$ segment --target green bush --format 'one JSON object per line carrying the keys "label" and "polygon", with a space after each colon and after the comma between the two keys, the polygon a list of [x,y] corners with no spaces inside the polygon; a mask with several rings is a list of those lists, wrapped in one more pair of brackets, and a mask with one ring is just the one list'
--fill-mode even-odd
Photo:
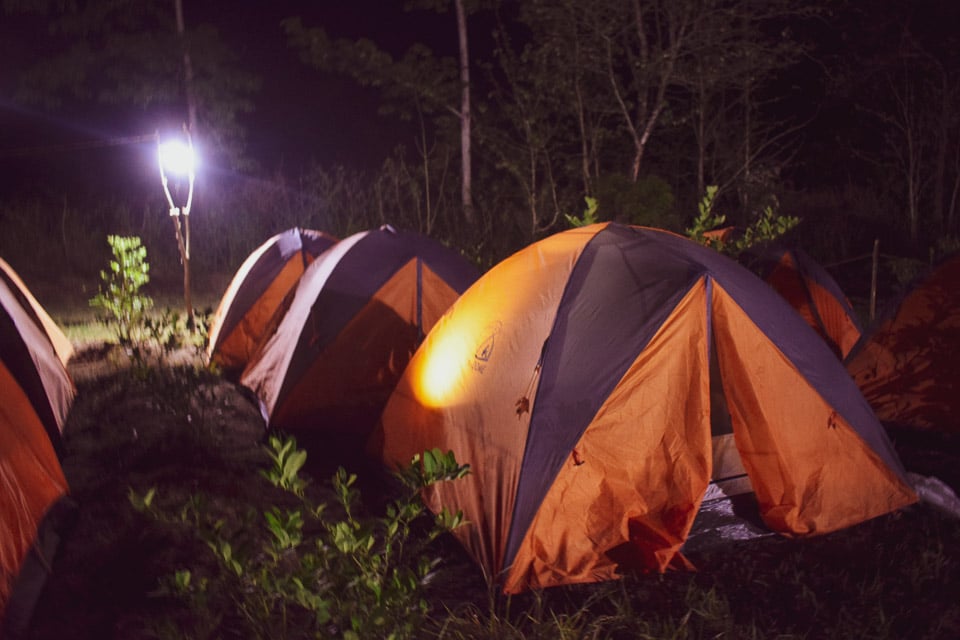
{"label": "green bush", "polygon": [[179,569],[164,579],[160,592],[182,599],[195,614],[185,624],[197,627],[167,630],[178,637],[208,634],[210,622],[230,618],[221,608],[230,607],[241,637],[280,638],[322,637],[399,639],[417,637],[429,610],[424,591],[441,559],[428,548],[435,537],[462,524],[462,514],[443,511],[424,527],[414,524],[428,515],[419,495],[426,486],[463,477],[469,468],[456,462],[454,454],[431,450],[415,457],[397,476],[405,489],[402,496],[388,505],[383,516],[361,515],[355,476],[340,468],[330,482],[336,505],[330,509],[324,501],[314,505],[307,494],[307,481],[300,474],[307,457],[292,438],[271,437],[266,448],[272,465],[260,474],[293,501],[289,504],[270,506],[251,522],[233,526],[194,506],[205,502],[195,498],[177,512],[157,508],[154,488],[141,495],[131,489],[130,502],[139,511],[149,513],[163,522],[188,529],[208,546],[220,569],[207,575],[198,566]]}
{"label": "green bush", "polygon": [[112,325],[118,342],[125,347],[142,340],[144,315],[153,305],[153,299],[139,291],[149,282],[149,264],[146,258],[146,248],[142,246],[140,238],[108,235],[107,240],[112,250],[113,258],[109,263],[110,271],[100,271],[102,283],[96,296],[89,301],[90,305],[104,310],[108,315],[106,319],[108,324]]}
{"label": "green bush", "polygon": [[698,215],[694,220],[693,225],[686,229],[687,236],[698,243],[715,248],[720,252],[736,258],[747,249],[769,243],[783,236],[801,223],[798,217],[780,215],[771,207],[766,207],[757,218],[745,228],[736,232],[732,238],[724,241],[709,237],[708,232],[721,229],[726,221],[726,216],[716,212],[714,207],[718,191],[717,186],[711,185],[706,188],[706,193],[698,205]]}
{"label": "green bush", "polygon": [[586,207],[581,217],[573,216],[569,214],[565,214],[565,219],[571,227],[582,227],[591,225],[598,222],[597,214],[598,204],[597,200],[588,196],[584,198]]}

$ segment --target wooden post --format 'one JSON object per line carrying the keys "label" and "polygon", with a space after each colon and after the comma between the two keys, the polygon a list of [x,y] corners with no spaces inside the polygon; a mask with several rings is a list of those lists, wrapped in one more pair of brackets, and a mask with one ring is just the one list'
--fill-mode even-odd
{"label": "wooden post", "polygon": [[189,235],[189,215],[183,215],[185,228],[182,229],[179,210],[176,215],[170,215],[173,221],[177,243],[183,268],[184,284],[184,298],[186,310],[186,325],[188,330],[194,334],[195,328],[194,317],[191,296],[189,260],[190,262],[188,241]]}

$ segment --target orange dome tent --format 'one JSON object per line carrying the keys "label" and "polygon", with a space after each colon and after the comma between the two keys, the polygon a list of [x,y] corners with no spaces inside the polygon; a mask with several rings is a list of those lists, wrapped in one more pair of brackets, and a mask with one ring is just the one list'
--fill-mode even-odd
{"label": "orange dome tent", "polygon": [[[31,556],[50,550],[41,540],[41,523],[54,504],[67,493],[67,484],[56,453],[62,428],[76,391],[49,337],[37,319],[36,309],[9,280],[0,277],[0,388],[2,395],[0,406],[0,619],[6,629],[22,625],[32,609],[32,600],[37,594],[33,577],[29,588],[22,588],[16,605],[12,604],[16,586],[23,581],[24,566],[31,564]],[[39,562],[50,563],[48,557]]]}
{"label": "orange dome tent", "polygon": [[680,553],[707,491],[740,480],[754,493],[765,526],[784,535],[807,536],[836,530],[915,502],[917,498],[884,431],[837,358],[780,296],[734,261],[689,240],[664,231],[606,223],[565,231],[531,245],[487,271],[441,318],[412,359],[388,401],[369,445],[389,466],[404,466],[416,453],[435,448],[452,452],[473,471],[467,478],[430,487],[424,498],[431,509],[463,510],[466,524],[454,532],[491,581],[508,593],[549,586],[612,579],[631,569],[660,570],[688,564]]}
{"label": "orange dome tent", "polygon": [[797,248],[774,244],[755,252],[748,252],[742,258],[742,262],[754,262],[760,276],[782,296],[821,337],[841,360],[848,354],[862,334],[862,328],[849,300],[829,273],[806,253]]}
{"label": "orange dome tent", "polygon": [[305,271],[292,295],[289,308],[244,372],[240,383],[256,392],[268,425],[292,430],[330,432],[343,431],[362,436],[370,431],[395,383],[413,352],[437,319],[478,276],[477,270],[459,254],[420,234],[384,227],[351,235],[323,254]]}
{"label": "orange dome tent", "polygon": [[[796,247],[790,247],[780,242],[747,248],[738,257],[739,262],[758,275],[771,286],[786,300],[832,349],[839,359],[843,359],[850,351],[862,334],[862,328],[851,303],[829,272],[805,252]],[[743,233],[735,227],[728,227],[703,233],[708,245],[724,245]]]}
{"label": "orange dome tent", "polygon": [[846,361],[846,367],[879,418],[883,421],[911,428],[957,431],[960,427],[960,307],[960,253],[946,260],[925,277],[915,283],[891,313],[887,315],[861,339]]}
{"label": "orange dome tent", "polygon": [[21,307],[29,313],[35,324],[41,327],[53,346],[58,357],[65,366],[73,354],[73,345],[60,328],[36,299],[24,283],[10,265],[0,258],[0,279],[4,280],[11,291],[20,298]]}
{"label": "orange dome tent", "polygon": [[210,360],[220,366],[227,375],[237,376],[249,362],[276,311],[289,291],[295,287],[304,270],[321,254],[335,244],[336,238],[322,232],[293,228],[273,236],[248,256],[236,273],[221,300],[212,323],[208,349]]}
{"label": "orange dome tent", "polygon": [[[34,298],[4,279],[0,278],[0,354],[0,358],[25,393],[54,447],[59,449],[61,433],[76,392],[73,382],[66,370],[46,324],[39,320],[38,309],[48,318],[40,306],[34,307],[30,300]],[[59,333],[51,319],[51,327]]]}

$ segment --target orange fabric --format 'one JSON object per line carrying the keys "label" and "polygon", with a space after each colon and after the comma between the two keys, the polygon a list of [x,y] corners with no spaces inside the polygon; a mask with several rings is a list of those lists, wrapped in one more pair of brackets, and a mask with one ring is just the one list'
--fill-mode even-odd
{"label": "orange fabric", "polygon": [[607,397],[550,485],[508,566],[505,555],[539,379],[538,363],[571,273],[586,243],[605,225],[596,225],[551,236],[511,256],[481,277],[439,321],[412,359],[389,399],[369,448],[391,466],[404,466],[414,454],[433,447],[451,451],[473,471],[464,479],[431,487],[423,496],[430,510],[462,510],[467,523],[453,532],[481,567],[489,583],[500,583],[505,591],[614,578],[627,568],[690,567],[680,552],[710,480],[713,465],[708,324],[712,326],[724,394],[740,459],[755,488],[766,520],[773,529],[795,536],[834,530],[915,502],[916,496],[829,407],[715,281],[711,290],[702,279],[691,289]]}
{"label": "orange fabric", "polygon": [[711,474],[711,439],[705,286],[702,279],[682,300],[601,407],[546,495],[509,571],[503,590],[510,593],[556,585],[612,579],[628,570],[665,571],[669,566],[691,567],[679,552],[698,510]]}
{"label": "orange fabric", "polygon": [[900,508],[916,501],[916,495],[873,452],[843,418],[836,413],[809,385],[740,308],[716,285],[714,291],[714,322],[717,353],[738,449],[755,491],[764,521],[772,529],[784,534],[802,536],[833,531]]}
{"label": "orange fabric", "polygon": [[461,463],[470,464],[471,474],[463,479],[438,485],[426,492],[425,499],[431,510],[462,510],[468,523],[454,531],[492,583],[500,573],[530,417],[529,411],[517,413],[517,401],[525,397],[531,400],[536,392],[536,366],[571,270],[582,249],[599,227],[589,227],[548,237],[502,261],[468,289],[436,325],[410,363],[384,411],[379,431],[371,441],[371,449],[391,466],[404,466],[415,454],[434,447],[453,451]]}
{"label": "orange fabric", "polygon": [[860,337],[860,332],[850,317],[830,292],[813,281],[803,279],[792,257],[786,255],[781,264],[774,268],[767,278],[767,282],[787,301],[834,351],[841,359],[847,355]]}
{"label": "orange fabric", "polygon": [[944,264],[905,298],[894,316],[880,324],[846,365],[863,394],[881,420],[919,429],[960,430],[960,337],[960,256]]}
{"label": "orange fabric", "polygon": [[421,321],[423,332],[422,339],[428,334],[441,318],[461,295],[451,288],[443,278],[438,275],[426,264],[421,264],[421,286],[423,293],[421,301]]}
{"label": "orange fabric", "polygon": [[38,524],[51,504],[67,492],[67,483],[52,446],[43,427],[19,385],[4,364],[0,361],[0,387],[3,391],[3,400],[0,404],[0,620],[9,596],[13,581],[18,574],[25,555],[36,538]]}
{"label": "orange fabric", "polygon": [[[227,336],[220,338],[218,346],[211,356],[212,360],[225,369],[232,370],[240,370],[245,367],[255,353],[263,338],[266,327],[270,324],[276,311],[285,297],[296,285],[304,270],[304,260],[302,252],[297,252],[284,266],[280,272]],[[233,300],[233,296],[228,301],[226,295],[217,311],[217,324],[221,323]],[[313,256],[307,256],[307,265],[313,260]]]}
{"label": "orange fabric", "polygon": [[[332,344],[328,346],[275,409],[270,422],[289,428],[357,429],[364,420],[368,428],[372,427],[393,388],[420,342],[417,325],[417,260],[413,259],[398,270],[344,328]],[[428,332],[434,322],[460,295],[426,266],[422,265],[422,298],[424,333]],[[344,424],[332,424],[323,417],[344,421]]]}
{"label": "orange fabric", "polygon": [[813,281],[807,283],[810,293],[829,338],[829,342],[833,344],[842,359],[848,355],[861,336],[861,332],[846,311],[836,300],[831,293]]}

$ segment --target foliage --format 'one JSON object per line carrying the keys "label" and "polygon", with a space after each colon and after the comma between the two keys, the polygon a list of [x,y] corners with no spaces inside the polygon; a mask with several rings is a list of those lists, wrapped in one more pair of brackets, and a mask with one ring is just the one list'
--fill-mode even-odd
{"label": "foliage", "polygon": [[800,218],[793,216],[786,216],[775,213],[773,207],[767,206],[756,219],[745,228],[741,237],[737,238],[732,244],[731,251],[736,255],[748,248],[771,242],[785,235],[800,223]]}
{"label": "foliage", "polygon": [[[262,450],[262,422],[256,409],[245,402],[206,408],[220,426],[199,443],[180,436],[188,426],[157,402],[149,387],[116,368],[104,368],[102,377],[83,379],[64,435],[71,493],[85,509],[56,558],[57,580],[48,581],[38,603],[29,638],[101,637],[105,628],[124,638],[348,637],[352,629],[325,627],[312,634],[312,613],[299,605],[270,600],[271,612],[240,609],[275,587],[265,583],[254,585],[248,569],[275,566],[279,575],[291,575],[317,539],[331,538],[324,524],[347,520],[328,483],[310,482],[303,489],[313,505],[321,495],[328,504],[321,521],[306,512],[302,498],[268,483],[255,469],[275,465]],[[440,536],[427,551],[430,558],[442,557],[423,593],[431,608],[414,635],[418,638],[535,639],[580,638],[947,638],[960,637],[960,604],[946,586],[960,582],[960,529],[953,518],[923,503],[832,533],[797,540],[773,536],[684,551],[699,571],[633,575],[611,582],[565,586],[507,597],[487,589],[477,567],[449,536]],[[891,435],[906,468],[942,479],[955,489],[960,487],[960,434],[892,430]],[[370,525],[380,542],[384,530],[358,506],[353,518]],[[410,543],[432,526],[427,518],[411,528]],[[217,383],[218,393],[237,394],[234,386],[206,377],[204,384]],[[283,546],[280,560],[256,557]],[[301,512],[302,527],[291,513]]]}
{"label": "foliage", "polygon": [[217,378],[217,371],[204,365],[206,358],[206,350],[211,310],[195,314],[196,325],[193,333],[187,329],[185,317],[167,307],[158,315],[144,315],[139,339],[125,349],[131,363],[130,378],[147,390],[154,406],[160,411],[173,419],[174,423],[185,425],[195,445],[208,437],[208,420],[213,413],[221,410],[213,385]]}
{"label": "foliage", "polygon": [[598,205],[597,199],[588,196],[584,198],[586,207],[581,217],[578,218],[569,214],[565,214],[565,218],[571,227],[582,227],[597,223],[598,219],[597,215]]}
{"label": "foliage", "polygon": [[710,185],[706,187],[706,193],[698,204],[698,216],[694,219],[693,226],[685,230],[687,235],[693,240],[701,244],[711,244],[707,235],[708,232],[718,229],[723,225],[726,220],[726,216],[722,214],[718,214],[714,212],[714,204],[718,190],[717,185]]}
{"label": "foliage", "polygon": [[135,362],[145,363],[150,357],[154,358],[162,365],[169,362],[179,350],[191,348],[198,357],[205,358],[213,309],[208,308],[202,311],[193,309],[194,330],[190,330],[187,325],[187,318],[176,311],[165,307],[158,316],[151,314],[145,315],[143,319],[143,339],[140,344],[134,346],[132,356]]}
{"label": "foliage", "polygon": [[692,580],[668,584],[650,585],[662,592],[671,592],[673,615],[652,614],[656,606],[647,606],[629,591],[635,589],[649,595],[650,587],[635,582],[597,585],[579,599],[564,606],[545,593],[533,593],[521,614],[513,613],[508,606],[492,606],[487,610],[473,606],[451,614],[444,623],[442,638],[477,639],[492,638],[518,640],[533,638],[553,639],[610,638],[642,638],[646,639],[687,638],[762,638],[762,631],[756,623],[738,623],[732,614],[729,600],[714,587],[702,587]]}
{"label": "foliage", "polygon": [[[707,183],[739,196],[741,210],[762,213],[766,195],[796,183],[807,193],[853,185],[871,197],[833,205],[829,224],[819,225],[803,210],[808,235],[835,230],[835,220],[849,220],[849,226],[825,239],[843,260],[868,250],[867,230],[892,224],[884,253],[900,253],[909,238],[903,228],[924,236],[911,242],[908,253],[920,256],[937,237],[956,234],[960,221],[956,157],[960,76],[954,64],[958,44],[936,31],[959,14],[955,3],[892,2],[888,13],[849,4],[803,3],[796,0],[733,1],[653,0],[636,13],[630,3],[531,0],[520,3],[465,2],[473,32],[496,26],[471,44],[475,227],[463,226],[457,174],[461,85],[455,60],[416,42],[417,34],[377,43],[361,30],[351,41],[309,26],[313,9],[281,26],[291,51],[320,72],[341,74],[380,98],[381,114],[392,117],[390,143],[404,146],[404,154],[385,146],[372,152],[367,172],[285,163],[268,172],[208,172],[202,189],[203,221],[193,229],[197,254],[193,272],[230,271],[269,235],[296,224],[343,234],[387,223],[417,229],[478,255],[486,265],[563,224],[562,212],[576,210],[584,193],[601,202],[598,220],[622,215],[627,222],[683,229],[669,214],[668,194],[684,207],[700,198]],[[171,2],[144,2],[8,0],[10,68],[23,72],[17,96],[50,105],[71,96],[111,103],[112,112],[152,123],[182,111],[184,80],[181,74],[183,44],[190,49],[202,132],[215,147],[241,144],[240,119],[256,87],[216,31],[190,19],[182,43],[172,28]],[[91,230],[138,233],[150,247],[156,272],[177,258],[153,238],[163,219],[139,211],[162,206],[158,199],[144,207],[142,185],[101,172],[107,186],[86,202],[71,188],[68,203],[51,179],[36,185],[52,197],[36,215],[0,215],[0,249],[10,262],[65,260],[71,268],[90,255]],[[30,31],[12,25],[26,18],[50,30],[43,53],[33,52]],[[121,212],[95,212],[107,191],[116,192],[130,183]],[[835,52],[824,29],[854,34]],[[450,1],[417,0],[406,7],[450,7]],[[644,176],[656,172],[664,183],[644,185]],[[834,154],[833,170],[824,171],[823,157]],[[915,30],[892,38],[907,23]],[[824,90],[831,116],[823,118]],[[413,16],[427,24],[437,16]]]}
{"label": "foliage", "polygon": [[[30,56],[29,62],[17,70],[17,99],[22,102],[56,108],[69,99],[121,106],[133,112],[146,111],[157,121],[167,121],[172,128],[179,128],[183,121],[171,120],[171,112],[185,114],[184,106],[194,99],[200,130],[191,133],[202,138],[208,159],[241,165],[245,132],[239,117],[254,110],[251,98],[260,88],[260,79],[243,69],[236,54],[214,26],[207,24],[187,24],[182,38],[175,29],[175,4],[171,2],[115,2],[111,0],[94,0],[82,3],[23,0],[13,3],[12,10],[45,18],[48,29],[44,56]],[[187,82],[182,65],[188,52],[192,72]]]}
{"label": "foliage", "polygon": [[736,257],[748,249],[772,242],[786,234],[800,223],[800,218],[793,216],[784,216],[775,212],[772,206],[767,206],[758,217],[742,230],[730,229],[730,238],[726,239],[710,235],[710,231],[719,231],[726,220],[726,216],[715,212],[714,207],[718,191],[715,185],[706,187],[706,193],[698,205],[698,215],[694,220],[692,226],[686,229],[687,236],[698,243],[715,248],[722,253]]}
{"label": "foliage", "polygon": [[906,288],[909,284],[917,279],[929,267],[923,261],[912,258],[904,257],[890,257],[886,262],[887,268],[894,279],[898,287],[902,290]]}
{"label": "foliage", "polygon": [[302,497],[307,483],[299,474],[306,461],[307,454],[305,450],[295,448],[297,443],[292,438],[282,439],[277,436],[271,436],[266,450],[273,464],[269,469],[264,469],[259,472],[273,485],[298,496]]}
{"label": "foliage", "polygon": [[141,288],[149,282],[149,264],[146,259],[147,252],[139,237],[129,237],[109,235],[107,241],[111,248],[114,259],[109,262],[110,271],[101,271],[100,276],[102,283],[98,294],[89,301],[89,305],[103,309],[108,313],[107,322],[113,325],[117,340],[123,346],[128,346],[142,339],[144,314],[153,306],[153,300],[140,292]]}
{"label": "foliage", "polygon": [[[265,448],[272,464],[260,474],[274,486],[294,498],[292,505],[273,505],[263,509],[261,521],[233,530],[188,504],[178,521],[197,525],[191,528],[215,556],[221,570],[204,575],[196,568],[180,568],[163,580],[161,591],[185,600],[202,620],[220,619],[216,612],[204,611],[213,594],[227,595],[240,616],[243,637],[283,638],[288,637],[417,638],[429,609],[423,590],[432,577],[441,558],[429,552],[429,545],[438,535],[462,524],[462,515],[441,511],[426,527],[417,527],[426,514],[419,493],[431,484],[463,478],[470,470],[457,462],[452,452],[426,451],[396,475],[407,491],[387,506],[383,516],[363,515],[355,475],[340,467],[330,482],[336,505],[331,509],[325,501],[315,505],[306,493],[307,481],[299,476],[307,455],[292,438],[273,436]],[[129,497],[132,506],[170,524],[177,524],[178,518],[156,507],[153,488],[141,496],[132,490]],[[188,634],[195,630],[179,629]]]}
{"label": "foliage", "polygon": [[960,253],[960,236],[952,236],[948,235],[939,237],[929,251],[931,264],[937,262],[948,256]]}
{"label": "foliage", "polygon": [[621,219],[628,224],[672,229],[676,226],[673,215],[674,197],[670,187],[665,180],[655,175],[642,176],[636,182],[621,174],[609,174],[597,180],[597,197],[602,204],[600,208],[600,218],[606,220]]}

